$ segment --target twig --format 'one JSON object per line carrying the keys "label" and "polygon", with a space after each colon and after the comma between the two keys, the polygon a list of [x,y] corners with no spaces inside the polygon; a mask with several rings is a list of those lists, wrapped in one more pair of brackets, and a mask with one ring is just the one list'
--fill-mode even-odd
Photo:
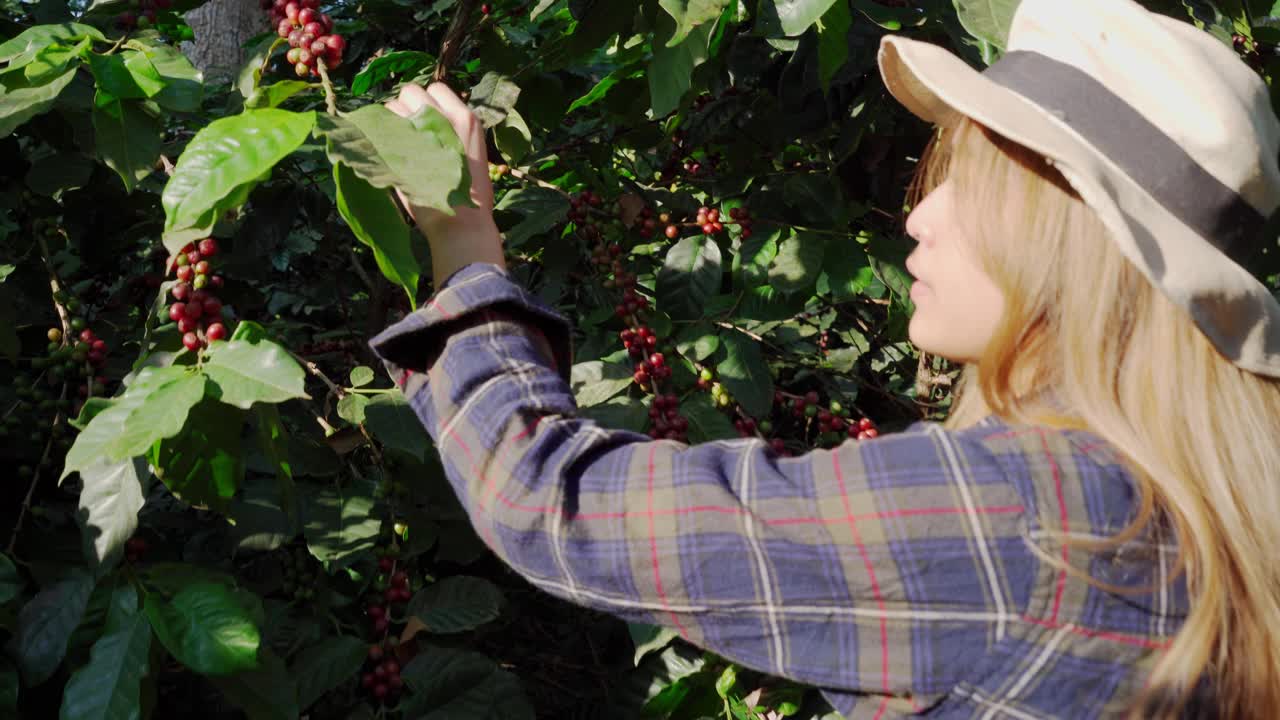
{"label": "twig", "polygon": [[319,368],[316,364],[299,356],[291,350],[286,349],[293,359],[305,368],[313,375],[321,380],[328,388],[331,394],[335,395],[340,399],[346,395],[345,391],[326,376]]}
{"label": "twig", "polygon": [[442,43],[438,62],[433,74],[434,82],[444,82],[447,77],[449,69],[457,58],[470,26],[470,19],[473,13],[475,0],[461,0]]}
{"label": "twig", "polygon": [[361,265],[358,258],[355,253],[353,247],[347,246],[351,261],[351,265],[357,275],[372,292],[376,286],[372,279]]}
{"label": "twig", "polygon": [[327,112],[333,116],[337,115],[336,97],[333,88],[332,83],[327,73],[324,60],[320,59],[316,64],[325,92]]}
{"label": "twig", "polygon": [[52,434],[47,441],[41,459],[36,467],[29,487],[20,507],[19,515],[10,536],[6,549],[6,554],[13,556],[19,534],[30,506],[34,491],[40,480],[40,470],[47,462],[53,443]]}
{"label": "twig", "polygon": [[528,173],[515,168],[510,168],[510,174],[514,177],[521,180],[532,183],[542,188],[554,191],[565,197],[570,197],[569,193],[558,187],[548,182],[542,180]]}
{"label": "twig", "polygon": [[254,89],[256,89],[262,75],[266,73],[269,62],[275,50],[284,39],[277,36],[265,54],[263,61],[259,69],[258,78],[255,78]]}

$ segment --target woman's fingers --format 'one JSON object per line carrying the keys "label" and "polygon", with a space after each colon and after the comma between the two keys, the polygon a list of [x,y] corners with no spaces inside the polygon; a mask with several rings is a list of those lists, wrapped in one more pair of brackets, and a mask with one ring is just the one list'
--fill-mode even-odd
{"label": "woman's fingers", "polygon": [[384,103],[384,106],[401,117],[410,117],[413,113],[407,106],[398,99],[393,99]]}

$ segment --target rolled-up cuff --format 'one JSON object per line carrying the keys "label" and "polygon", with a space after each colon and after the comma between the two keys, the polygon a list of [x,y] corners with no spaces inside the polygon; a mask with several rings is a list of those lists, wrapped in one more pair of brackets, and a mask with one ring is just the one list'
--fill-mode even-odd
{"label": "rolled-up cuff", "polygon": [[559,373],[568,381],[572,363],[569,322],[536,297],[513,282],[503,270],[493,264],[475,263],[464,267],[450,277],[427,304],[386,329],[370,341],[370,346],[400,385],[405,371],[421,373],[427,371],[439,356],[449,336],[460,330],[490,321],[495,314],[516,320],[541,333],[549,344]]}

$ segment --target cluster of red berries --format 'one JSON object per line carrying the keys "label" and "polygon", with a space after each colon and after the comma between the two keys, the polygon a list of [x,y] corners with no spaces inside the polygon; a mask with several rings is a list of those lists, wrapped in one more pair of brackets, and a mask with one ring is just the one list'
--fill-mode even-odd
{"label": "cluster of red berries", "polygon": [[605,202],[601,196],[588,189],[570,196],[570,210],[567,217],[570,222],[581,224],[588,220],[589,208],[601,208]]}
{"label": "cluster of red berries", "polygon": [[641,237],[647,239],[652,237],[657,228],[659,223],[669,223],[672,217],[667,213],[662,213],[655,218],[655,211],[650,207],[645,206],[633,221],[633,227]]}
{"label": "cluster of red berries", "polygon": [[671,368],[666,364],[664,355],[660,352],[652,354],[647,358],[641,360],[633,376],[635,383],[643,389],[647,390],[652,381],[664,381],[671,378]]}
{"label": "cluster of red berries", "polygon": [[391,619],[388,613],[388,608],[408,602],[412,597],[412,591],[409,586],[409,577],[406,572],[397,569],[397,554],[387,553],[379,557],[378,564],[379,577],[375,583],[375,589],[382,590],[382,597],[372,600],[365,610],[372,623],[372,631],[378,635],[385,635],[390,625]]}
{"label": "cluster of red berries", "polygon": [[330,16],[318,10],[319,0],[260,0],[260,6],[270,12],[270,18],[279,37],[287,40],[290,47],[285,58],[293,67],[298,77],[318,76],[317,64],[322,60],[326,69],[333,69],[341,64],[346,42],[342,35],[332,33],[333,22]]}
{"label": "cluster of red berries", "polygon": [[1234,49],[1255,72],[1261,72],[1265,66],[1262,50],[1267,50],[1269,54],[1276,54],[1276,48],[1266,46],[1241,34],[1237,33],[1232,36]]}
{"label": "cluster of red berries", "polygon": [[116,17],[116,26],[122,30],[145,29],[154,24],[157,18],[157,11],[166,10],[172,7],[172,0],[139,0],[137,12],[130,10],[122,13]]}
{"label": "cluster of red berries", "polygon": [[149,546],[146,540],[139,536],[134,536],[127,541],[125,545],[125,558],[130,563],[135,563],[145,558],[149,550]]}
{"label": "cluster of red berries", "polygon": [[214,238],[206,238],[196,243],[187,245],[167,263],[170,271],[178,280],[170,290],[174,302],[169,306],[168,318],[177,323],[184,347],[193,352],[207,346],[209,342],[224,340],[227,336],[227,329],[222,320],[222,303],[210,290],[223,287],[224,282],[222,276],[211,274],[211,265],[208,259],[217,255],[219,246]]}
{"label": "cluster of red berries", "polygon": [[664,439],[682,442],[688,442],[689,420],[679,412],[679,398],[673,394],[655,395],[649,406],[650,427],[649,436],[655,439]]}
{"label": "cluster of red berries", "polygon": [[655,351],[659,340],[649,327],[642,325],[635,329],[627,328],[621,331],[619,335],[625,348],[633,359],[641,359]]}
{"label": "cluster of red berries", "polygon": [[[719,209],[703,206],[697,212],[693,224],[702,234],[710,236],[724,231],[726,223]],[[752,220],[748,210],[744,207],[734,207],[729,210],[729,224],[736,224],[740,226],[743,239],[751,238],[752,232]],[[680,237],[681,233],[680,225],[672,224],[668,213],[662,213],[658,218],[659,222],[665,224],[664,234],[669,239],[675,240]],[[640,228],[642,236],[652,231],[648,222],[643,221]]]}
{"label": "cluster of red berries", "polygon": [[401,668],[399,662],[387,652],[382,644],[371,645],[368,651],[366,668],[361,678],[361,686],[380,702],[388,702],[388,698],[393,699],[403,689],[403,682],[400,674]]}

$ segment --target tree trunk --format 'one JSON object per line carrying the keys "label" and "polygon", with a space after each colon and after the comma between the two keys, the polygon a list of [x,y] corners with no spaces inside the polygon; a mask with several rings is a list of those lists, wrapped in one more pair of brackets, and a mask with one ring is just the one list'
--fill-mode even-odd
{"label": "tree trunk", "polygon": [[265,31],[267,23],[267,13],[260,8],[258,0],[211,0],[200,7],[186,14],[186,20],[195,33],[195,41],[182,43],[182,51],[203,74],[206,82],[219,82],[234,81],[244,59],[243,45],[248,39]]}

